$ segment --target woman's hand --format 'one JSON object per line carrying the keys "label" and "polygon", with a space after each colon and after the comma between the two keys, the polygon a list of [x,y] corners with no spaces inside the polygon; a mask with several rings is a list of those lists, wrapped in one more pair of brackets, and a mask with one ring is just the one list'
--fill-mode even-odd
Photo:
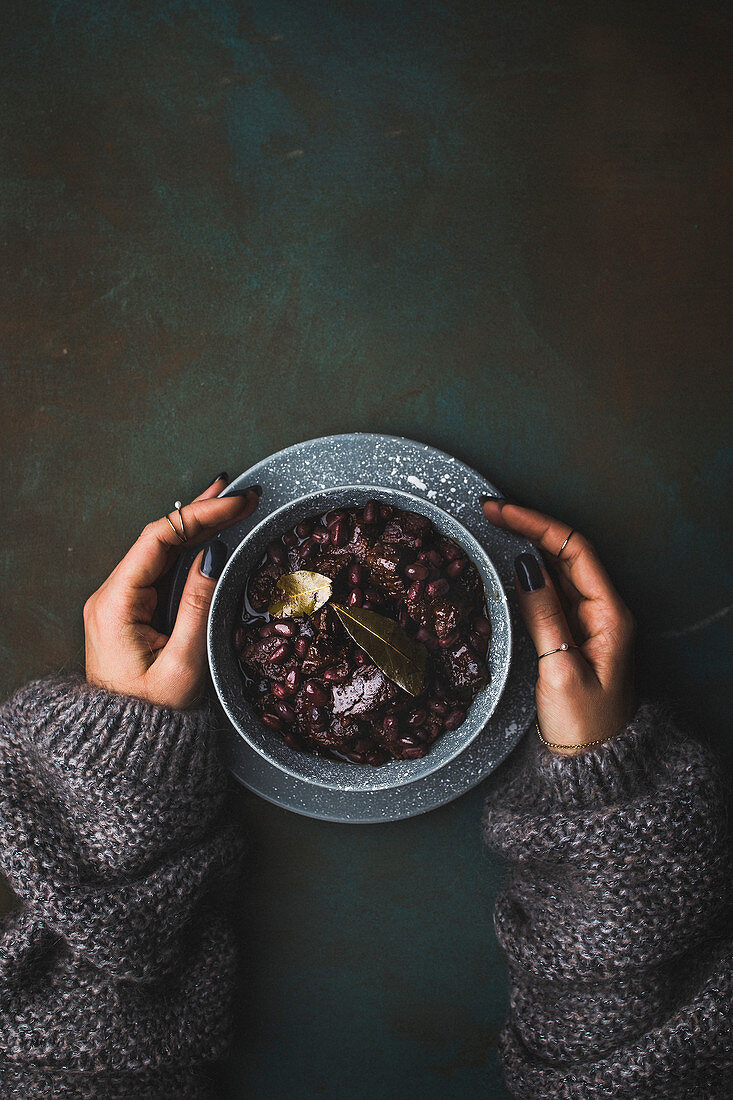
{"label": "woman's hand", "polygon": [[[158,597],[153,585],[174,562],[184,544],[177,537],[165,516],[147,525],[131,549],[97,591],[87,601],[84,608],[86,675],[90,683],[173,708],[190,708],[199,701],[203,691],[206,668],[206,622],[215,585],[226,559],[225,546],[217,542],[196,557],[189,572],[171,637],[156,631],[151,624]],[[181,509],[189,547],[211,539],[214,534],[253,514],[259,500],[255,489],[218,499],[217,495],[226,485],[226,476],[221,474],[203,494]],[[170,519],[179,526],[179,516],[173,511]]]}
{"label": "woman's hand", "polygon": [[568,643],[579,647],[546,655],[539,661],[536,697],[539,727],[546,742],[569,747],[611,738],[626,726],[636,707],[633,664],[635,620],[616,591],[589,541],[575,530],[558,559],[557,555],[572,530],[567,524],[518,505],[490,500],[483,504],[484,513],[493,524],[529,539],[541,550],[553,558],[561,591],[557,590],[546,568],[532,554],[519,555],[515,563],[515,584],[520,610],[539,656]]}

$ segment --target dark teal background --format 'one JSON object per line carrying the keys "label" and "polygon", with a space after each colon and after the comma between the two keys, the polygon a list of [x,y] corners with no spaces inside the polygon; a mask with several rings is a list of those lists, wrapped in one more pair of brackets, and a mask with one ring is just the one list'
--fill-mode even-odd
{"label": "dark teal background", "polygon": [[[731,31],[728,5],[718,2],[407,3],[403,2],[77,2],[10,5],[3,14],[0,192],[2,203],[2,620],[0,627],[3,689],[81,658],[81,606],[148,521],[208,484],[223,466],[234,475],[266,454],[304,438],[351,430],[385,431],[431,442],[478,467],[513,498],[560,516],[590,535],[638,620],[642,689],[672,699],[681,719],[730,753],[730,447]],[[253,844],[240,928],[245,959],[228,1096],[342,1099],[501,1096],[495,1042],[506,1011],[505,977],[490,921],[502,869],[480,850],[481,787],[449,806],[412,821],[372,827],[337,826],[296,817],[242,792]]]}

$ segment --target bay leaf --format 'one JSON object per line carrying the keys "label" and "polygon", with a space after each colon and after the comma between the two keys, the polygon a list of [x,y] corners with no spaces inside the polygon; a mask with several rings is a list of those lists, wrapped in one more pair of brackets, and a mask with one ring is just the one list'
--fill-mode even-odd
{"label": "bay leaf", "polygon": [[427,648],[412,638],[393,620],[374,612],[356,607],[345,607],[334,602],[332,606],[343,626],[359,647],[364,650],[374,663],[387,677],[414,697],[420,694],[424,686],[427,657]]}
{"label": "bay leaf", "polygon": [[332,580],[323,574],[306,570],[300,570],[282,576],[278,579],[276,587],[282,594],[280,598],[273,601],[268,608],[269,615],[278,618],[293,617],[312,614],[328,602],[332,594]]}

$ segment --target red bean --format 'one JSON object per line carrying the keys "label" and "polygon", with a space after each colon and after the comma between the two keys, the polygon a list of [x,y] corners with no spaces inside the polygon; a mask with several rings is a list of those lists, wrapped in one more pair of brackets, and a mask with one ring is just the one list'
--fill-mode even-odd
{"label": "red bean", "polygon": [[353,656],[353,660],[355,664],[360,666],[366,664],[368,661],[368,657],[364,652],[360,650],[356,650]]}
{"label": "red bean", "polygon": [[379,510],[381,519],[385,520],[391,517],[393,513],[392,507],[388,505],[381,505]]}
{"label": "red bean", "polygon": [[412,582],[407,592],[407,600],[410,602],[417,602],[423,598],[425,587],[425,582],[421,580]]}
{"label": "red bean", "polygon": [[295,533],[291,531],[284,534],[281,538],[281,540],[286,547],[291,548],[295,547],[298,543],[298,539]]}
{"label": "red bean", "polygon": [[245,629],[241,626],[236,629],[234,636],[234,645],[237,650],[242,649],[245,639]]}
{"label": "red bean", "polygon": [[425,560],[439,569],[443,564],[443,559],[440,553],[434,549],[430,549],[427,553]]}
{"label": "red bean", "polygon": [[450,562],[445,566],[444,571],[447,577],[453,579],[461,575],[465,570],[467,563],[465,560],[457,559]]}
{"label": "red bean", "polygon": [[340,683],[347,679],[349,675],[349,668],[340,668],[332,667],[326,669],[322,674],[322,678],[326,681]]}
{"label": "red bean", "polygon": [[271,686],[272,693],[276,698],[281,699],[290,694],[285,683],[278,682],[274,682]]}
{"label": "red bean", "polygon": [[293,733],[287,730],[282,732],[283,739],[288,746],[293,749],[301,749],[301,743],[299,738]]}
{"label": "red bean", "polygon": [[347,601],[348,606],[352,606],[361,607],[363,603],[363,594],[360,588],[356,587],[350,591]]}
{"label": "red bean", "polygon": [[448,714],[448,706],[444,700],[432,698],[428,702],[428,709],[433,713],[441,717],[442,717]]}
{"label": "red bean", "polygon": [[420,742],[411,734],[409,735],[404,735],[398,739],[397,744],[401,747],[409,748],[415,746]]}
{"label": "red bean", "polygon": [[483,616],[477,616],[473,621],[472,625],[475,632],[483,637],[488,638],[491,632],[491,626],[489,621]]}
{"label": "red bean", "polygon": [[379,506],[377,502],[372,500],[367,503],[364,508],[363,518],[365,523],[370,524],[376,523],[379,516]]}
{"label": "red bean", "polygon": [[330,532],[326,529],[318,529],[313,532],[311,537],[316,540],[317,543],[321,545],[329,541],[330,537]]}
{"label": "red bean", "polygon": [[276,709],[278,714],[283,720],[289,724],[296,722],[296,713],[293,707],[285,702],[281,701],[276,704]]}
{"label": "red bean", "polygon": [[269,543],[267,549],[267,554],[271,561],[278,564],[282,564],[285,563],[287,557],[285,549],[282,543],[282,540],[278,539]]}
{"label": "red bean", "polygon": [[348,541],[348,527],[345,519],[343,520],[338,520],[331,526],[330,533],[330,537],[331,541],[335,547],[344,547]]}
{"label": "red bean", "polygon": [[470,644],[480,658],[484,658],[487,645],[487,639],[475,632],[471,632],[470,637]]}
{"label": "red bean", "polygon": [[423,725],[427,717],[425,709],[415,709],[408,714],[407,723],[410,727],[416,728]]}
{"label": "red bean", "polygon": [[346,511],[342,510],[335,510],[326,514],[325,518],[326,526],[330,528],[336,522],[346,519],[347,515]]}
{"label": "red bean", "polygon": [[417,641],[425,645],[430,649],[435,649],[438,645],[438,641],[434,634],[433,634],[421,626],[416,633],[415,638]]}
{"label": "red bean", "polygon": [[363,571],[361,566],[357,563],[353,563],[348,570],[348,575],[349,583],[353,586],[359,586],[363,579]]}
{"label": "red bean", "polygon": [[298,552],[302,561],[307,561],[315,555],[319,548],[319,543],[311,537],[305,540],[300,546]]}
{"label": "red bean", "polygon": [[407,760],[413,760],[421,758],[425,756],[428,750],[428,746],[425,744],[419,744],[409,748],[405,748],[402,753],[402,757]]}
{"label": "red bean", "polygon": [[447,541],[440,544],[440,551],[445,561],[455,561],[463,556],[461,549],[452,542]]}
{"label": "red bean", "polygon": [[372,588],[368,588],[364,590],[364,598],[374,604],[378,604],[382,602],[381,594]]}
{"label": "red bean", "polygon": [[312,522],[302,521],[296,525],[295,530],[298,537],[302,539],[305,539],[312,535],[313,527]]}
{"label": "red bean", "polygon": [[445,730],[450,731],[456,730],[465,720],[465,712],[459,708],[455,708],[444,720],[443,725]]}
{"label": "red bean", "polygon": [[443,648],[451,648],[459,639],[459,634],[457,630],[453,630],[448,636],[439,640],[439,645]]}
{"label": "red bean", "polygon": [[306,655],[310,646],[310,639],[303,637],[296,639],[294,645],[295,651],[298,656],[302,658]]}
{"label": "red bean", "polygon": [[263,638],[271,636],[275,634],[276,625],[275,621],[271,621],[262,625],[259,629],[259,636]]}
{"label": "red bean", "polygon": [[316,707],[325,705],[329,700],[329,696],[325,689],[316,680],[310,679],[304,684],[304,691],[310,702],[316,705]]}
{"label": "red bean", "polygon": [[284,663],[291,654],[291,645],[285,642],[281,642],[267,657],[267,660],[271,663],[277,665]]}
{"label": "red bean", "polygon": [[447,594],[450,588],[449,583],[445,578],[442,577],[428,583],[427,589],[428,595],[433,597],[438,596],[443,596]]}
{"label": "red bean", "polygon": [[300,671],[296,668],[288,670],[285,680],[285,684],[288,694],[294,694],[298,688],[300,680]]}
{"label": "red bean", "polygon": [[262,715],[262,722],[270,728],[276,731],[282,731],[282,721],[278,715],[267,712]]}
{"label": "red bean", "polygon": [[275,623],[275,633],[290,638],[294,637],[298,631],[296,624],[291,621],[279,621]]}
{"label": "red bean", "polygon": [[423,581],[427,580],[429,573],[428,567],[421,563],[417,562],[407,566],[404,570],[405,575],[409,580]]}

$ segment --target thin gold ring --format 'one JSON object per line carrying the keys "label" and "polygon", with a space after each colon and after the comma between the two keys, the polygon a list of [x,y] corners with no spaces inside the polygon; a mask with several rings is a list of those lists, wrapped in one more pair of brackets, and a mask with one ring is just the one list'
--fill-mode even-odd
{"label": "thin gold ring", "polygon": [[578,645],[570,643],[563,643],[562,645],[552,650],[542,654],[538,656],[538,660],[551,654],[558,652],[564,652],[570,649],[575,648],[581,648]]}
{"label": "thin gold ring", "polygon": [[181,509],[182,505],[181,501],[174,501],[174,507],[178,512],[181,528],[180,532],[176,527],[168,514],[166,518],[175,534],[182,543],[186,543],[188,539],[186,532]]}
{"label": "thin gold ring", "polygon": [[569,540],[575,532],[575,530],[571,530],[557,553],[556,557],[559,558],[566,546]]}

